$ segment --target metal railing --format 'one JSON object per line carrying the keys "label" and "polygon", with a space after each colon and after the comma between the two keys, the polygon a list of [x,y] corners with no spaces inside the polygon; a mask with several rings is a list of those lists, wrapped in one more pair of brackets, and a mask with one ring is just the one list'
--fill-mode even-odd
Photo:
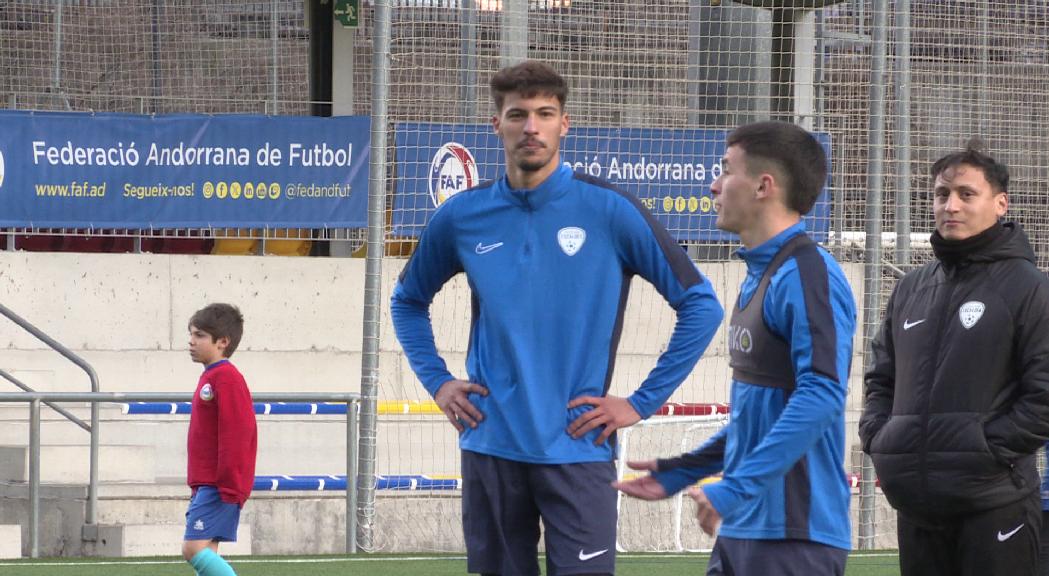
{"label": "metal railing", "polygon": [[[0,402],[25,402],[29,404],[30,447],[29,466],[29,527],[30,557],[39,557],[40,481],[40,407],[42,403],[89,402],[93,416],[91,458],[91,478],[89,488],[89,510],[94,514],[97,497],[98,472],[97,417],[100,403],[153,402],[191,402],[193,394],[188,392],[170,393],[108,393],[95,391],[90,393],[50,392],[22,392],[0,393]],[[357,414],[361,396],[356,393],[263,393],[253,395],[253,400],[260,402],[342,402],[353,404],[355,409],[347,409],[346,428],[347,438],[346,459],[347,473],[346,496],[346,553],[356,553],[357,505],[356,479],[357,473]],[[94,525],[94,516],[88,524]]]}
{"label": "metal railing", "polygon": [[[46,403],[75,424],[88,431],[90,435],[89,480],[88,500],[85,515],[86,525],[91,526],[96,525],[99,437],[99,412],[97,404],[91,404],[90,426],[70,413],[55,406],[51,402]],[[87,373],[90,381],[92,393],[99,393],[99,384],[96,372],[88,362],[26,320],[4,305],[0,303],[0,313],[79,367]],[[27,392],[14,394],[19,395],[37,393],[5,371],[0,371],[0,375]]]}

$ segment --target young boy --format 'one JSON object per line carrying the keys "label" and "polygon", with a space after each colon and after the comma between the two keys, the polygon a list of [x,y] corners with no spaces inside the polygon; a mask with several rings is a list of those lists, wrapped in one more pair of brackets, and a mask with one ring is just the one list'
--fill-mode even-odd
{"label": "young boy", "polygon": [[243,316],[234,305],[215,303],[197,311],[189,321],[189,345],[191,358],[205,366],[194,395],[188,437],[188,467],[187,482],[193,492],[186,518],[186,528],[182,550],[184,557],[200,576],[235,576],[233,569],[217,552],[219,541],[236,541],[241,508],[249,496],[254,479],[257,444],[257,432],[252,399],[243,376],[229,360],[239,344],[243,330]]}

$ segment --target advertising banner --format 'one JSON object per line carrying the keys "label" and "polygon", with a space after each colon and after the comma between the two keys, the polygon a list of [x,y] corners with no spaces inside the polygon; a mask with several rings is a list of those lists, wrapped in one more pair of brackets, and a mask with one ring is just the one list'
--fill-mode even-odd
{"label": "advertising banner", "polygon": [[366,227],[367,221],[368,172],[370,148],[370,118],[362,116],[332,118],[242,115],[140,115],[1,111],[0,116],[0,227],[122,228],[143,229],[223,227],[316,228]]}
{"label": "advertising banner", "polygon": [[[735,236],[716,229],[710,186],[720,174],[728,131],[631,128],[573,128],[562,141],[561,160],[572,169],[606,180],[637,197],[677,240],[697,242],[736,242]],[[435,208],[451,195],[503,175],[504,155],[501,141],[489,125],[471,125],[404,123],[396,126],[396,160],[397,180],[392,229],[395,235],[412,236],[419,234]],[[806,224],[816,241],[824,241],[830,228],[830,175],[815,208],[806,217]],[[825,134],[816,134],[818,138],[830,158],[830,137]]]}

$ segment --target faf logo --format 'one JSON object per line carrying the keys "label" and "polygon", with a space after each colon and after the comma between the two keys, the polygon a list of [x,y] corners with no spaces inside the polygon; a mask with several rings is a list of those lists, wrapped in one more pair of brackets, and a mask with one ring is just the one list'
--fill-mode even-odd
{"label": "faf logo", "polygon": [[206,383],[200,390],[200,398],[204,401],[209,401],[214,398],[214,394],[213,389],[210,383]]}
{"label": "faf logo", "polygon": [[985,311],[985,307],[984,303],[977,301],[970,301],[963,304],[959,310],[959,318],[964,328],[968,330],[974,326],[980,319]]}
{"label": "faf logo", "polygon": [[581,248],[585,242],[586,238],[586,231],[577,227],[566,227],[558,230],[557,239],[559,244],[563,252],[570,257],[575,255]]}
{"label": "faf logo", "polygon": [[461,191],[472,187],[478,184],[479,177],[475,159],[467,148],[459,143],[449,142],[442,146],[433,157],[429,173],[429,192],[434,206],[437,207],[450,197]]}

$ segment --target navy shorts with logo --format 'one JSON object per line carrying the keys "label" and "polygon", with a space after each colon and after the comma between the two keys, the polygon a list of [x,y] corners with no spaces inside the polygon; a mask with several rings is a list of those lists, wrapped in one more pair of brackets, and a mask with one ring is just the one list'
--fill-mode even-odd
{"label": "navy shorts with logo", "polygon": [[468,572],[506,576],[535,576],[539,574],[538,551],[541,518],[545,530],[546,576],[578,574],[614,574],[617,515],[617,493],[610,485],[615,479],[615,468],[612,461],[556,465],[523,463],[464,450],[462,454],[463,495],[462,508]]}
{"label": "navy shorts with logo", "polygon": [[207,540],[236,542],[240,516],[240,506],[234,503],[229,503],[222,501],[217,488],[213,486],[200,486],[196,491],[192,498],[186,514],[186,527],[184,540]]}

